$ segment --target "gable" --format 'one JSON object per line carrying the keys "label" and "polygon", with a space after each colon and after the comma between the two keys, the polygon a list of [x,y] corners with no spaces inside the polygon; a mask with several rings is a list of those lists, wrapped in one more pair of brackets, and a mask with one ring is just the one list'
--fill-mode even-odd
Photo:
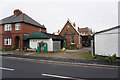
{"label": "gable", "polygon": [[5,18],[1,20],[0,21],[0,25],[8,24],[17,23],[23,22],[28,24],[33,25],[36,27],[41,27],[39,28],[47,29],[45,27],[30,17],[24,13],[21,12],[21,13],[15,16],[15,15],[10,16]]}
{"label": "gable", "polygon": [[65,35],[79,35],[79,34],[74,27],[68,20],[67,22],[63,28],[60,33],[60,35],[64,36]]}

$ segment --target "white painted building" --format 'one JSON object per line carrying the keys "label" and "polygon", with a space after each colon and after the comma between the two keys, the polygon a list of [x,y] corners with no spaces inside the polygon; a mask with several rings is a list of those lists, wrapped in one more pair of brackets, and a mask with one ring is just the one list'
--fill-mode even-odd
{"label": "white painted building", "polygon": [[37,51],[38,43],[40,43],[42,41],[45,43],[47,43],[47,51],[57,51],[61,50],[62,46],[62,43],[64,39],[63,37],[59,35],[55,35],[46,33],[38,32],[34,32],[32,33],[28,36],[29,40],[29,47],[33,49],[36,49]]}
{"label": "white painted building", "polygon": [[120,51],[119,47],[120,43],[120,34],[119,36],[120,32],[120,26],[116,26],[118,27],[115,27],[101,31],[94,34],[94,43],[93,50],[92,50],[94,54],[98,55],[107,56],[111,56],[115,54],[116,54],[117,57],[120,57]]}
{"label": "white painted building", "polygon": [[53,51],[53,43],[52,38],[48,39],[31,39],[29,40],[30,46],[30,48],[37,49],[38,43],[42,41],[46,42],[48,46],[48,51]]}

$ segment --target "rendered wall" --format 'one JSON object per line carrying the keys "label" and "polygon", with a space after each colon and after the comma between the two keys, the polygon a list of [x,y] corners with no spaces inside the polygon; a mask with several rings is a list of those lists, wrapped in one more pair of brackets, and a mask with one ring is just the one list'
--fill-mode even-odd
{"label": "rendered wall", "polygon": [[109,31],[96,34],[95,35],[95,54],[100,55],[107,56],[111,56],[115,54],[118,56],[116,57],[120,57],[120,52],[118,55],[118,29],[113,29],[115,30],[111,30]]}
{"label": "rendered wall", "polygon": [[47,43],[48,47],[48,51],[53,51],[53,43],[52,39],[31,39],[29,40],[30,46],[30,48],[36,48],[37,50],[37,46],[38,42],[41,42],[42,41]]}

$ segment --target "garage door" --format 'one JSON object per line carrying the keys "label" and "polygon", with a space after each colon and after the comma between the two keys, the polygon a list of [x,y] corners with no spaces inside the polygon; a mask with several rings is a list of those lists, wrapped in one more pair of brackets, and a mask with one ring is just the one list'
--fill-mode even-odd
{"label": "garage door", "polygon": [[61,50],[61,42],[59,41],[53,41],[53,51],[57,51]]}

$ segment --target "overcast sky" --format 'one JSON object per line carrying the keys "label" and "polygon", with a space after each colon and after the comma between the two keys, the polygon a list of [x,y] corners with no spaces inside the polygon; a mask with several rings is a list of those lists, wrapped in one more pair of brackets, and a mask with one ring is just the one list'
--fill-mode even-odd
{"label": "overcast sky", "polygon": [[88,27],[93,29],[93,31],[98,31],[112,27],[117,26],[118,24],[118,0],[1,0],[0,5],[0,19],[2,19],[11,15],[13,15],[13,11],[16,9],[20,9],[23,13],[25,13],[41,24],[44,24],[47,29],[47,32],[51,33],[53,32],[57,32],[57,31],[62,29],[67,21],[68,17],[72,23],[75,22],[76,24],[76,29],[79,25],[80,28],[84,27]]}

